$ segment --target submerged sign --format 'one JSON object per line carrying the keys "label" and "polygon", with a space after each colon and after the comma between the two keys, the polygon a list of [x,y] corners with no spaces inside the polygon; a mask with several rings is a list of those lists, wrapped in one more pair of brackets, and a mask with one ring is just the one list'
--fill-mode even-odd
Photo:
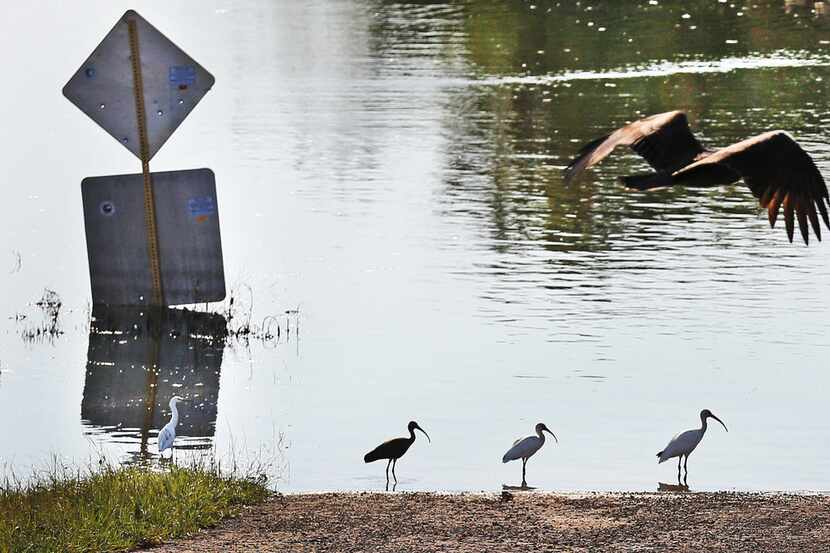
{"label": "submerged sign", "polygon": [[149,161],[162,146],[214,84],[214,77],[188,55],[135,12],[131,10],[125,13],[64,87],[62,94],[136,156],[141,158],[141,141],[133,88],[134,82],[128,22],[134,21],[140,46],[140,59]]}
{"label": "submerged sign", "polygon": [[125,13],[64,87],[64,95],[141,160],[142,174],[87,178],[81,183],[93,305],[162,306],[220,301],[226,297],[214,175],[209,169],[151,173],[149,161],[214,84],[214,77],[133,10]]}
{"label": "submerged sign", "polygon": [[[159,257],[162,288],[166,302],[170,305],[220,301],[226,296],[214,173],[209,169],[190,170],[152,173],[155,193]],[[82,183],[85,228],[93,299],[96,304],[123,305],[141,305],[149,303],[151,291],[151,278],[144,229],[142,174],[135,174],[86,178]]]}

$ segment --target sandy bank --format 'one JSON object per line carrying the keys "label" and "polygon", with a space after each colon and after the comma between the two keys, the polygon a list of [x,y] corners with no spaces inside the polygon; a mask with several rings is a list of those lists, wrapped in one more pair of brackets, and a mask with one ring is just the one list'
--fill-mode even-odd
{"label": "sandy bank", "polygon": [[348,494],[283,495],[245,511],[242,516],[191,538],[153,549],[154,553],[169,552],[339,552],[422,552],[445,551],[461,552],[504,551],[725,551],[734,552],[783,551],[830,551],[830,496],[732,493],[642,494],[583,494],[515,493],[505,500],[498,494],[441,495],[424,493]]}

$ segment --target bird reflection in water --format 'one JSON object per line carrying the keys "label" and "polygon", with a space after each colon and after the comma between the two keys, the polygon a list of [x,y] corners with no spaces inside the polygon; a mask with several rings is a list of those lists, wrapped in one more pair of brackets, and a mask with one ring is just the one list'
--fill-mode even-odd
{"label": "bird reflection in water", "polygon": [[658,482],[658,491],[663,492],[687,492],[691,489],[685,484],[673,484]]}
{"label": "bird reflection in water", "polygon": [[167,423],[173,412],[165,408],[175,395],[190,401],[177,426],[179,434],[175,446],[180,449],[206,449],[211,447],[215,431],[220,372],[228,322],[222,315],[167,308],[153,314],[151,310],[132,308],[104,308],[95,306],[90,328],[86,377],[80,414],[89,434],[103,436],[108,442],[129,445],[129,462],[144,462],[153,457],[150,446],[156,430]]}

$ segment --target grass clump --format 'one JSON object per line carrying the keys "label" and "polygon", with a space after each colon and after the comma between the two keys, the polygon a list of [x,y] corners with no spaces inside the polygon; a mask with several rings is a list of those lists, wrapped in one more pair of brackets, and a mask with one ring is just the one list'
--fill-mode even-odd
{"label": "grass clump", "polygon": [[224,474],[217,463],[184,466],[172,465],[161,470],[143,466],[113,467],[104,465],[84,473],[55,469],[35,477],[31,482],[24,484],[7,479],[0,490],[0,552],[28,553],[33,552],[67,552],[71,553],[124,551],[139,546],[155,545],[172,538],[185,536],[201,528],[212,526],[224,518],[236,515],[240,506],[262,502],[269,494],[265,477],[259,474],[250,475]]}

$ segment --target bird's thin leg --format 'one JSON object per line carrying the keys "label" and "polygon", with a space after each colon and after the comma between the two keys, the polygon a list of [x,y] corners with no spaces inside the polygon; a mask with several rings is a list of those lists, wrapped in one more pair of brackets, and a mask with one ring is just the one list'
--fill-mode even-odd
{"label": "bird's thin leg", "polygon": [[526,458],[521,461],[523,461],[522,468],[522,487],[527,487],[526,478],[526,464],[527,460]]}
{"label": "bird's thin leg", "polygon": [[678,477],[677,475],[678,481],[678,485],[682,484],[681,483],[681,463],[683,455],[680,455],[678,458]]}
{"label": "bird's thin leg", "polygon": [[392,472],[395,484],[397,484],[397,480],[395,472],[396,459],[392,461]]}
{"label": "bird's thin leg", "polygon": [[386,481],[387,487],[388,489],[389,479],[389,467],[392,461],[393,460],[389,459],[386,469]]}
{"label": "bird's thin leg", "polygon": [[684,486],[685,484],[688,488],[688,481],[687,483],[688,477],[688,470],[687,465],[688,459],[688,455],[685,456],[684,467],[685,472],[684,479]]}

